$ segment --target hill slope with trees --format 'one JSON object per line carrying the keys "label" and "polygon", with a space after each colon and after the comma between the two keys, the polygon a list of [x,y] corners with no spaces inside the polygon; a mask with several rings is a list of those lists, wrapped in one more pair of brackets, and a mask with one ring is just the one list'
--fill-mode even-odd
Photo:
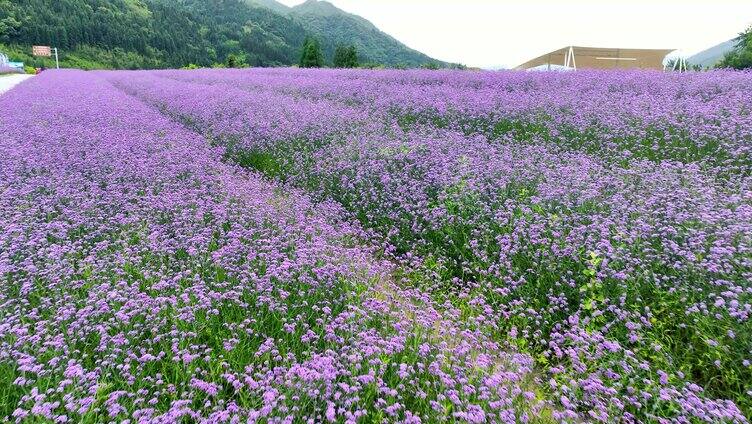
{"label": "hill slope with trees", "polygon": [[347,13],[339,9],[327,1],[308,0],[292,8],[291,15],[299,20],[321,40],[324,56],[328,58],[333,56],[337,46],[353,44],[357,49],[362,61],[397,66],[415,67],[438,62],[424,54],[409,48],[397,40],[380,30],[369,21],[359,16]]}
{"label": "hill slope with trees", "polygon": [[[304,41],[311,36],[319,37],[327,63],[331,61],[336,46],[340,44],[355,44],[364,59],[390,65],[419,66],[433,61],[428,57],[408,48],[377,29],[366,20],[343,13],[326,17],[326,21],[333,26],[331,31],[318,24],[321,18],[306,11],[312,6],[292,9],[272,0],[0,0],[0,43],[11,56],[37,66],[50,66],[50,60],[29,57],[30,46],[36,44],[57,46],[61,49],[63,65],[87,68],[125,68],[130,69],[179,67],[191,64],[207,66],[232,60],[241,65],[262,66],[283,66],[298,63]],[[372,26],[364,37],[357,38],[357,32],[344,33],[341,28],[351,28],[354,21]]]}

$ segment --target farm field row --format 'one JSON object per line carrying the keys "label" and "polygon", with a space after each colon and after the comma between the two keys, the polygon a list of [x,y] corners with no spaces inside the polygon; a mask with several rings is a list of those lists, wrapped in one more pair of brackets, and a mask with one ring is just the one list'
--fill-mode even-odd
{"label": "farm field row", "polygon": [[657,421],[747,422],[752,412],[752,126],[752,77],[744,73],[496,73],[253,69],[131,72],[49,72],[1,97],[0,120],[9,135],[2,143],[0,199],[0,272],[6,283],[0,298],[0,391],[6,415],[95,422],[103,419],[301,421],[506,422]]}

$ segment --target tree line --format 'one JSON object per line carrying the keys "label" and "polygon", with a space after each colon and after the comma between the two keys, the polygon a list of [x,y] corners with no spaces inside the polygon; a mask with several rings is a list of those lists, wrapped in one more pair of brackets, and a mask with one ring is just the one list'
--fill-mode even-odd
{"label": "tree line", "polygon": [[[318,39],[311,37],[307,37],[304,42],[301,52],[301,56],[299,62],[299,66],[303,68],[317,68],[325,66],[322,50]],[[359,63],[357,50],[355,46],[351,45],[340,45],[335,48],[334,54],[332,60],[332,66],[335,68],[355,68],[359,67]]]}

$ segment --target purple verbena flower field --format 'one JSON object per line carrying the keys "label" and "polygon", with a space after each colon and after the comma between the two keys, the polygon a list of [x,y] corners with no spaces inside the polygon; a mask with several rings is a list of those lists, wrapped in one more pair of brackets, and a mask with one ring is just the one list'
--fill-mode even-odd
{"label": "purple verbena flower field", "polygon": [[549,423],[612,422],[747,423],[752,417],[752,73],[739,72],[667,73],[643,71],[581,71],[569,73],[259,69],[181,71],[47,71],[0,97],[0,414],[12,422],[260,422]]}

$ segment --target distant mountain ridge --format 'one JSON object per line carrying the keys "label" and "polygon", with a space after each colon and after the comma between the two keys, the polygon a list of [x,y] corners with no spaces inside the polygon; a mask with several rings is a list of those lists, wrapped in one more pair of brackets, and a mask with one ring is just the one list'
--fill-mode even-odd
{"label": "distant mountain ridge", "polygon": [[736,46],[739,41],[735,38],[721,43],[695,54],[687,59],[688,62],[693,65],[698,65],[704,68],[712,68],[722,60],[726,53],[731,52]]}
{"label": "distant mountain ridge", "polygon": [[234,62],[257,66],[288,66],[297,64],[305,37],[314,36],[320,40],[326,62],[330,62],[337,44],[353,44],[357,47],[361,62],[373,62],[389,66],[416,67],[430,63],[447,65],[406,46],[377,28],[365,18],[344,12],[328,2],[312,0],[291,8],[274,0],[0,0],[0,47],[19,59],[34,65],[50,66],[50,60],[30,57],[30,45],[48,45],[60,47],[62,65],[86,68],[154,68],[177,67],[193,64],[204,66],[227,62],[232,55]]}
{"label": "distant mountain ridge", "polygon": [[265,7],[275,12],[286,15],[291,11],[291,8],[285,5],[274,0],[246,0],[249,4],[257,6]]}

